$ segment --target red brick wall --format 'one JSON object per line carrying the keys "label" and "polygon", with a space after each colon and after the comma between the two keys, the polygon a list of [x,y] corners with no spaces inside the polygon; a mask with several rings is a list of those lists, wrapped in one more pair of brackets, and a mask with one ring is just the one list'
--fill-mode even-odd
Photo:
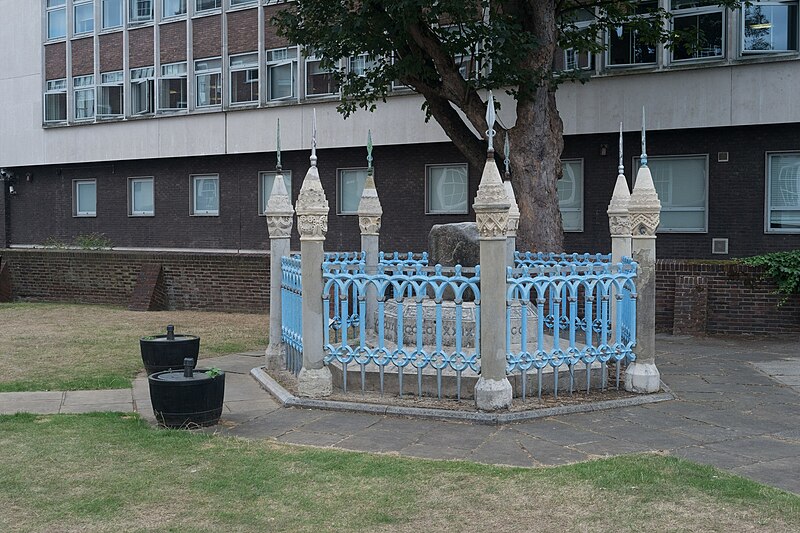
{"label": "red brick wall", "polygon": [[10,266],[13,297],[38,300],[128,305],[142,265],[158,263],[162,266],[169,309],[193,309],[215,311],[266,313],[269,307],[269,254],[156,253],[101,251],[0,249],[0,258]]}
{"label": "red brick wall", "polygon": [[99,35],[99,48],[100,70],[101,73],[117,71],[123,69],[123,32],[115,32],[115,33]]}
{"label": "red brick wall", "polygon": [[93,74],[94,70],[94,42],[93,38],[84,38],[72,42],[72,76],[79,76]]}
{"label": "red brick wall", "polygon": [[783,296],[775,293],[777,286],[773,281],[764,278],[763,269],[732,263],[717,263],[675,260],[659,260],[656,267],[657,290],[656,313],[656,329],[661,332],[724,334],[764,334],[800,332],[800,296],[794,294],[784,305],[778,306]]}
{"label": "red brick wall", "polygon": [[258,11],[255,9],[247,9],[249,10],[235,11],[228,14],[228,54],[236,54],[255,51],[258,49]]}
{"label": "red brick wall", "polygon": [[45,46],[45,74],[47,80],[66,78],[66,43],[62,42]]}
{"label": "red brick wall", "polygon": [[279,48],[288,46],[290,44],[287,39],[284,38],[277,35],[277,28],[271,23],[271,19],[279,12],[289,7],[289,4],[275,4],[277,5],[265,6],[264,8],[265,20],[265,49]]}
{"label": "red brick wall", "polygon": [[195,59],[200,59],[220,56],[222,47],[221,40],[221,15],[213,15],[194,19],[192,24],[193,40],[193,53]]}
{"label": "red brick wall", "polygon": [[182,21],[160,26],[160,60],[162,64],[185,61],[187,56],[186,45],[186,21]]}
{"label": "red brick wall", "polygon": [[129,32],[129,68],[136,68],[154,66],[154,55],[153,50],[154,46],[153,27],[140,28]]}

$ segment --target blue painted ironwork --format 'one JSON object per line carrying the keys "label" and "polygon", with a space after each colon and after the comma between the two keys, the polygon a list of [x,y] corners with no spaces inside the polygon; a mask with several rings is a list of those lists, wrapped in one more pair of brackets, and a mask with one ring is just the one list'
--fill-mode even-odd
{"label": "blue painted ironwork", "polygon": [[[347,390],[348,365],[356,365],[360,369],[362,392],[366,387],[366,371],[378,371],[381,395],[384,391],[386,371],[396,373],[399,393],[403,396],[406,373],[417,377],[417,395],[423,395],[423,375],[435,376],[438,397],[442,397],[442,381],[444,373],[456,377],[457,396],[460,400],[462,372],[469,372],[477,376],[479,371],[480,289],[479,269],[462,269],[459,265],[447,272],[440,265],[430,268],[417,263],[410,274],[406,270],[410,267],[401,263],[379,264],[375,275],[365,273],[365,262],[355,264],[327,263],[323,264],[323,281],[324,347],[326,364],[341,364],[343,390]],[[466,338],[462,326],[465,305],[474,306],[475,328],[471,338]],[[377,310],[375,318],[365,316],[368,287],[373,287],[377,296]],[[446,319],[454,322],[447,332],[453,342],[452,347],[444,344]],[[414,324],[404,324],[406,308],[413,309]],[[445,302],[446,291],[452,292],[452,302]],[[474,296],[474,303],[464,303],[465,296]],[[387,318],[387,307],[391,307],[396,314]],[[444,307],[453,315],[445,319]],[[432,325],[423,320],[431,318]],[[411,256],[411,261],[422,260]]]}
{"label": "blue painted ironwork", "polygon": [[357,264],[366,261],[366,253],[356,251],[354,252],[325,252],[323,258],[323,263],[353,264]]}
{"label": "blue painted ironwork", "polygon": [[515,267],[527,267],[550,266],[561,265],[565,266],[592,263],[611,263],[611,254],[591,254],[587,253],[583,254],[573,253],[571,254],[565,253],[520,252],[515,250],[514,257]]}
{"label": "blue painted ironwork", "polygon": [[[592,366],[600,366],[602,388],[606,387],[607,365],[610,361],[615,367],[617,389],[620,381],[620,367],[634,360],[636,287],[635,282],[638,265],[629,258],[620,263],[594,262],[549,265],[545,264],[517,269],[508,269],[506,334],[508,373],[520,375],[523,399],[527,394],[528,372],[533,371],[537,374],[536,387],[541,398],[543,370],[552,369],[554,396],[558,394],[559,373],[563,368],[569,372],[569,393],[573,392],[575,384],[575,367],[580,363],[584,365],[587,394],[591,387]],[[516,305],[520,310],[519,332],[512,331],[511,309]],[[512,346],[512,332],[516,342]],[[534,313],[529,306],[534,306]]]}
{"label": "blue painted ironwork", "polygon": [[299,374],[302,367],[303,341],[302,336],[302,286],[301,263],[299,256],[285,257],[281,257],[281,282],[282,322],[281,335],[285,348],[285,362],[287,370]]}
{"label": "blue painted ironwork", "polygon": [[383,252],[379,252],[379,256],[378,260],[379,264],[388,265],[401,265],[405,267],[409,267],[416,268],[416,266],[428,266],[428,252],[416,253],[412,252],[402,253],[396,251],[391,253]]}

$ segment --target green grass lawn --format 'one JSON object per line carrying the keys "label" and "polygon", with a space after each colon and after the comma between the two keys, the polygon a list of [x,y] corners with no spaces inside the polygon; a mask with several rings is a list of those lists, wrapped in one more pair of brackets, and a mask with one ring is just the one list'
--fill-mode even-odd
{"label": "green grass lawn", "polygon": [[409,531],[784,531],[800,531],[800,498],[714,469],[659,455],[629,456],[546,469],[494,467],[464,462],[440,462],[282,445],[271,441],[247,441],[189,432],[151,429],[135,415],[107,414],[38,416],[25,414],[0,417],[0,531],[22,531]]}
{"label": "green grass lawn", "polygon": [[200,358],[265,348],[269,317],[264,314],[234,314],[190,311],[134,312],[118,307],[91,305],[39,303],[0,304],[0,392],[42,390],[70,390],[120,388],[129,387],[134,376],[143,369],[138,342],[140,337],[164,332],[167,324],[174,324],[177,332],[201,336]]}

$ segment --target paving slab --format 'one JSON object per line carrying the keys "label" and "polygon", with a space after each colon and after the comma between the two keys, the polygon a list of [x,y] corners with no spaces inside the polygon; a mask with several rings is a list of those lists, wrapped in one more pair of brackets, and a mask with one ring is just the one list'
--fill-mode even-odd
{"label": "paving slab", "polygon": [[19,413],[52,414],[58,414],[61,408],[61,400],[19,400],[12,402],[6,402],[0,403],[0,415],[9,415]]}
{"label": "paving slab", "polygon": [[91,406],[107,404],[133,403],[132,389],[112,389],[110,390],[70,391],[65,393],[63,405],[80,405]]}
{"label": "paving slab", "polygon": [[134,410],[133,402],[129,401],[128,402],[114,403],[113,402],[107,403],[73,404],[61,406],[59,413],[64,414],[93,413],[91,412],[119,412],[126,413],[133,412]]}

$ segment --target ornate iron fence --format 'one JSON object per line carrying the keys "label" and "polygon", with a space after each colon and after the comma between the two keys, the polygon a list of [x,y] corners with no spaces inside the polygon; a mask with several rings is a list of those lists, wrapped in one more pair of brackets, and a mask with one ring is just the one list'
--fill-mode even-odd
{"label": "ornate iron fence", "polygon": [[281,329],[283,342],[285,346],[285,363],[287,369],[299,375],[302,364],[303,343],[302,332],[302,286],[301,261],[299,256],[281,257],[281,269],[282,325]]}
{"label": "ornate iron fence", "polygon": [[[575,366],[582,362],[587,392],[592,388],[592,368],[599,366],[600,389],[607,387],[607,363],[614,362],[616,385],[619,389],[621,365],[634,360],[636,287],[637,264],[628,259],[618,264],[588,262],[509,269],[507,283],[507,305],[506,334],[508,373],[519,377],[522,398],[526,397],[528,390],[528,373],[533,370],[537,376],[536,386],[537,396],[541,397],[543,386],[543,372],[551,370],[554,396],[559,393],[559,372],[565,367],[569,374],[569,393],[575,389]],[[519,309],[518,331],[513,331],[512,309]]]}

